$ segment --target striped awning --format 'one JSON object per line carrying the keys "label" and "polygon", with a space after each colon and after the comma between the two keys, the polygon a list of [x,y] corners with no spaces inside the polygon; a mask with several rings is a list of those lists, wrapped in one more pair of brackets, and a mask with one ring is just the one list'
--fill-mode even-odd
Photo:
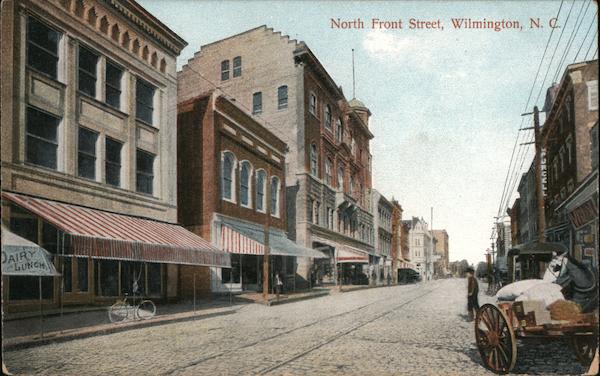
{"label": "striped awning", "polygon": [[336,251],[336,258],[338,263],[360,263],[369,264],[369,258],[368,254],[357,249],[347,246],[339,245]]}
{"label": "striped awning", "polygon": [[68,235],[70,239],[70,245],[66,251],[76,256],[86,256],[97,258],[164,263],[226,267],[231,265],[229,254],[220,250],[202,238],[178,225],[129,216],[68,204],[11,193],[3,192],[1,197],[40,217]]}

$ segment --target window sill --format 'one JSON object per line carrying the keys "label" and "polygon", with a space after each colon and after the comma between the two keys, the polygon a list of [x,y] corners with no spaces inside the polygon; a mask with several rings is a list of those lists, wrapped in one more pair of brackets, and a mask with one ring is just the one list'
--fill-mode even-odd
{"label": "window sill", "polygon": [[252,210],[253,208],[252,206],[248,205],[241,204],[239,205],[243,208]]}
{"label": "window sill", "polygon": [[83,101],[89,102],[95,106],[120,118],[123,119],[127,118],[129,116],[127,113],[123,112],[116,108],[111,106],[106,103],[99,100],[85,93],[78,90],[77,93],[80,99]]}
{"label": "window sill", "polygon": [[154,133],[158,133],[160,129],[142,120],[136,118],[136,125],[141,126]]}
{"label": "window sill", "polygon": [[237,202],[235,200],[222,197],[221,196],[221,200],[227,202],[231,203],[232,204],[237,204]]}
{"label": "window sill", "polygon": [[28,65],[26,65],[27,70],[28,70],[31,75],[37,77],[35,78],[39,78],[47,83],[61,86],[62,88],[66,88],[66,84],[58,80],[58,78],[55,78],[48,74],[40,71]]}

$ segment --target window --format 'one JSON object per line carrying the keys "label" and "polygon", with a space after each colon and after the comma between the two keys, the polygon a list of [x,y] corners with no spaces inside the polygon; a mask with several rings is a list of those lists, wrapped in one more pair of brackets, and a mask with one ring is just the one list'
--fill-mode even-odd
{"label": "window", "polygon": [[94,180],[96,177],[96,144],[98,136],[98,133],[81,127],[79,128],[78,143],[78,176]]}
{"label": "window", "polygon": [[308,198],[307,203],[307,216],[308,220],[310,223],[314,223],[314,201],[312,198]]}
{"label": "window", "polygon": [[355,191],[355,176],[353,175],[350,180],[350,194],[353,194]]}
{"label": "window", "polygon": [[336,139],[338,143],[341,143],[343,138],[343,127],[341,118],[337,118],[336,123]]}
{"label": "window", "polygon": [[58,54],[58,44],[61,37],[60,33],[48,27],[44,24],[31,17],[27,19],[27,65],[32,68],[57,80]]}
{"label": "window", "polygon": [[240,183],[240,202],[242,206],[251,207],[250,198],[250,179],[252,168],[248,161],[241,162]]}
{"label": "window", "polygon": [[570,165],[572,162],[572,136],[569,134],[566,139],[567,156],[568,164]]}
{"label": "window", "polygon": [[310,170],[312,175],[316,177],[317,177],[318,173],[318,163],[317,148],[315,144],[313,142],[310,147]]}
{"label": "window", "polygon": [[44,112],[42,112],[30,107],[27,111],[26,144],[26,161],[37,165],[57,170],[58,131],[58,127],[60,119]]}
{"label": "window", "polygon": [[278,89],[278,109],[282,109],[287,108],[288,104],[288,87],[284,85],[285,86],[280,86]]}
{"label": "window", "polygon": [[154,162],[155,156],[147,152],[138,149],[136,155],[136,188],[137,192],[149,194],[153,194],[153,180],[154,176],[153,172]]}
{"label": "window", "polygon": [[240,56],[233,58],[233,77],[237,77],[241,76],[242,72],[242,59]]}
{"label": "window", "polygon": [[234,178],[235,162],[236,164],[235,158],[233,154],[229,152],[225,152],[223,155],[221,176],[222,182],[222,199],[234,201]]}
{"label": "window", "polygon": [[221,62],[221,80],[224,81],[229,79],[229,71],[230,67],[229,66],[229,60],[225,60]]}
{"label": "window", "polygon": [[105,86],[106,94],[106,103],[111,106],[117,109],[121,108],[120,107],[121,91],[121,80],[123,72],[121,68],[118,67],[112,63],[107,61],[106,64],[106,82]]}
{"label": "window", "polygon": [[333,185],[333,174],[332,170],[333,166],[333,162],[329,158],[326,160],[325,167],[326,183],[331,186]]}
{"label": "window", "polygon": [[337,186],[339,190],[343,190],[344,188],[344,172],[343,167],[339,167],[338,169],[337,176]]}
{"label": "window", "polygon": [[257,211],[265,212],[265,194],[266,178],[266,174],[264,170],[258,170],[256,177],[256,207]]}
{"label": "window", "polygon": [[329,105],[326,105],[325,107],[324,114],[325,128],[330,131],[332,131],[332,118],[331,109]]}
{"label": "window", "polygon": [[153,124],[153,103],[155,88],[151,85],[143,80],[137,77],[136,84],[136,118],[151,125]]}
{"label": "window", "polygon": [[595,80],[594,81],[590,81],[586,82],[588,91],[588,107],[589,111],[599,110],[598,109],[598,82],[599,81]]}
{"label": "window", "polygon": [[317,99],[316,95],[314,93],[310,93],[309,102],[309,112],[314,115],[316,115]]}
{"label": "window", "polygon": [[253,114],[257,114],[262,112],[262,92],[257,92],[253,94],[253,111],[252,109]]}
{"label": "window", "polygon": [[79,47],[78,68],[78,87],[79,91],[91,96],[96,97],[97,65],[100,56],[87,48],[80,45]]}
{"label": "window", "polygon": [[270,211],[272,216],[279,217],[279,178],[275,176],[274,175],[271,179],[270,196],[271,202],[271,206]]}
{"label": "window", "polygon": [[120,185],[121,163],[121,157],[122,143],[106,137],[105,142],[105,166],[106,182],[107,184],[119,187]]}
{"label": "window", "polygon": [[356,156],[356,143],[353,136],[351,134],[351,141],[350,145],[351,149],[351,154],[354,156]]}

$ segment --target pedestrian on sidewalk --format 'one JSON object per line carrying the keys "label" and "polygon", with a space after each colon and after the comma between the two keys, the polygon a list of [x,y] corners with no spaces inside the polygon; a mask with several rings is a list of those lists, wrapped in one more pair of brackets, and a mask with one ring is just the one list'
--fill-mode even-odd
{"label": "pedestrian on sidewalk", "polygon": [[278,302],[279,298],[283,285],[283,282],[279,272],[278,271],[275,275],[275,282],[276,298]]}
{"label": "pedestrian on sidewalk", "polygon": [[467,304],[469,321],[473,320],[478,309],[479,309],[478,296],[478,291],[479,291],[477,279],[474,276],[474,270],[471,266],[466,269],[468,284],[468,294],[467,298],[469,303]]}

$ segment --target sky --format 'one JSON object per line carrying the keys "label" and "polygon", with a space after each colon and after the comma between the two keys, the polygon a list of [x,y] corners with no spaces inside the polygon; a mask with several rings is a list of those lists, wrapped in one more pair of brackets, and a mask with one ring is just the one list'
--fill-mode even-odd
{"label": "sky", "polygon": [[[373,187],[389,198],[395,197],[404,208],[403,218],[422,217],[429,223],[433,207],[433,228],[446,229],[449,235],[450,261],[466,259],[473,264],[484,260],[486,249],[490,248],[494,218],[514,202],[520,174],[528,168],[533,158],[533,146],[520,144],[529,141],[532,133],[518,128],[530,126],[531,118],[520,114],[531,111],[534,104],[542,108],[547,87],[560,80],[565,67],[575,61],[597,58],[596,3],[590,0],[501,1],[195,1],[137,0],[149,11],[189,43],[178,58],[178,69],[203,45],[264,24],[307,44],[336,82],[342,87],[348,100],[352,98],[352,48],[355,52],[356,97],[365,103],[371,111],[370,129],[375,136],[370,145],[373,158]],[[452,19],[468,19],[476,20],[518,21],[522,29],[454,29]],[[336,28],[331,20],[352,21],[361,18],[365,28]],[[373,19],[384,21],[403,21],[402,29],[373,28]],[[430,22],[444,29],[409,29],[411,19]],[[540,27],[531,27],[530,19],[539,19]],[[551,20],[557,17],[554,28],[550,27]]]}

